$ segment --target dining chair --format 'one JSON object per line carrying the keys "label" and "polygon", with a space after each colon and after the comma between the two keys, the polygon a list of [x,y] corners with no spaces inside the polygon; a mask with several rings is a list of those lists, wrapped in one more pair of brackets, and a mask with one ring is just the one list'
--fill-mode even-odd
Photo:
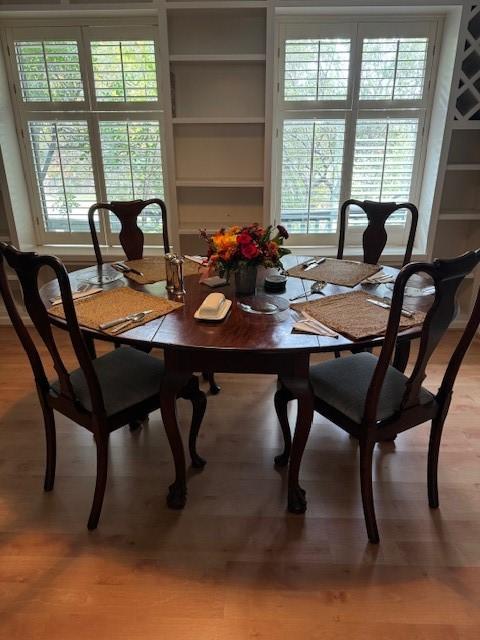
{"label": "dining chair", "polygon": [[[337,252],[337,259],[343,259],[346,231],[348,224],[348,211],[350,206],[355,206],[362,210],[367,216],[367,226],[362,236],[363,262],[371,264],[378,264],[387,241],[388,237],[385,225],[390,216],[397,211],[403,209],[410,211],[411,217],[408,238],[404,253],[402,267],[411,261],[412,252],[418,220],[418,209],[413,203],[380,202],[367,200],[363,201],[349,199],[343,203],[340,212],[340,219],[339,240]],[[407,363],[410,351],[410,343],[405,343],[399,350],[396,357],[397,367],[404,370]],[[335,350],[335,357],[339,359],[340,353]]]}
{"label": "dining chair", "polygon": [[[107,203],[96,203],[89,208],[88,219],[97,265],[101,268],[103,261],[95,221],[95,215],[97,211],[103,210],[112,212],[120,222],[121,228],[119,234],[120,243],[128,260],[134,260],[143,258],[144,240],[144,235],[138,224],[138,218],[146,207],[154,204],[159,206],[162,223],[162,230],[164,250],[165,255],[170,252],[170,247],[168,235],[167,210],[164,201],[158,198],[148,200],[114,201]],[[208,381],[211,393],[216,396],[221,390],[215,381],[214,374],[204,374],[204,379]]]}
{"label": "dining chair", "polygon": [[[399,433],[431,420],[427,473],[429,506],[436,509],[439,505],[437,478],[439,451],[443,427],[449,410],[455,380],[466,352],[480,323],[480,291],[465,329],[447,365],[438,392],[430,391],[423,386],[428,362],[456,314],[456,293],[463,280],[480,262],[480,248],[453,259],[438,259],[432,262],[411,263],[403,267],[396,279],[384,342],[378,357],[367,351],[313,365],[310,369],[310,383],[316,411],[359,440],[361,493],[368,537],[373,544],[379,542],[374,506],[372,480],[372,459],[375,443],[392,439]],[[434,299],[422,325],[418,353],[411,373],[408,377],[390,364],[397,340],[405,287],[410,277],[420,272],[428,274],[433,280],[435,287]],[[290,452],[291,438],[286,407],[291,397],[281,382],[275,397],[275,407],[285,440],[284,453],[276,458],[276,464],[286,465]],[[291,496],[290,510],[300,513],[305,512],[306,502],[303,495]],[[298,436],[307,440],[308,433]]]}
{"label": "dining chair", "polygon": [[[96,529],[99,520],[105,491],[107,476],[109,435],[115,430],[160,407],[164,365],[162,360],[127,346],[115,350],[96,358],[92,357],[78,323],[67,271],[59,259],[53,256],[41,256],[32,252],[22,252],[7,244],[0,242],[0,290],[10,319],[30,362],[43,415],[46,440],[46,468],[44,484],[45,491],[53,490],[56,461],[56,436],[54,411],[57,411],[94,434],[97,456],[96,482],[93,502],[88,521],[88,529]],[[79,368],[69,371],[60,352],[47,311],[41,299],[38,284],[39,271],[46,266],[52,270],[59,285],[68,331]],[[5,269],[5,262],[15,271],[21,286],[25,308],[51,358],[57,377],[53,382],[48,379],[41,356],[20,314],[9,286]],[[199,388],[198,379],[194,375],[179,396],[192,402],[193,410],[189,442],[193,467],[201,467],[205,463],[196,453],[196,440],[206,407],[206,396]],[[166,431],[171,447],[178,446],[178,433]]]}
{"label": "dining chair", "polygon": [[107,203],[96,203],[89,208],[88,215],[88,221],[98,267],[103,264],[103,258],[101,253],[95,221],[95,215],[97,211],[103,210],[112,212],[118,219],[121,226],[119,234],[120,243],[128,260],[134,260],[143,258],[144,240],[144,233],[138,225],[138,218],[146,207],[153,205],[158,205],[161,217],[164,253],[170,253],[170,248],[168,235],[167,212],[165,203],[159,197],[147,200],[115,201]]}
{"label": "dining chair", "polygon": [[340,221],[339,240],[337,254],[337,259],[342,259],[344,251],[346,230],[348,222],[348,210],[351,205],[358,207],[366,214],[368,223],[362,238],[364,263],[378,264],[388,238],[385,225],[390,216],[397,211],[403,209],[410,211],[411,217],[408,238],[404,253],[403,266],[410,263],[418,220],[418,211],[416,206],[411,203],[379,202],[367,200],[363,201],[349,199],[343,203],[340,212]]}

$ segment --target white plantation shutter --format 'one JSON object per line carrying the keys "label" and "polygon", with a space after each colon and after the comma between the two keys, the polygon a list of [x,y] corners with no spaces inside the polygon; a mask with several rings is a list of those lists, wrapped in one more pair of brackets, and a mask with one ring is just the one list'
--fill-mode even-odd
{"label": "white plantation shutter", "polygon": [[318,101],[329,100],[343,100],[347,98],[350,55],[350,39],[340,39],[325,38],[322,39],[287,40],[285,47],[285,73],[284,86],[285,100],[293,101],[304,100]]}
{"label": "white plantation shutter", "polygon": [[154,41],[91,41],[91,54],[94,78],[96,101],[101,102],[149,102],[158,100]]}
{"label": "white plantation shutter", "polygon": [[[108,26],[102,25],[59,27],[16,27],[8,30],[8,46],[19,127],[26,144],[25,162],[40,242],[56,243],[60,233],[64,243],[87,244],[91,242],[87,216],[90,205],[100,201],[164,198],[164,179],[160,123],[162,119],[157,62],[157,29],[150,24]],[[148,234],[151,245],[161,243],[161,218],[158,205],[144,210],[138,224]],[[102,244],[118,245],[119,223],[113,215],[98,227]]]}
{"label": "white plantation shutter", "polygon": [[15,42],[15,53],[22,97],[25,102],[59,102],[84,101],[84,93],[79,60],[77,41],[51,41],[25,41]]}
{"label": "white plantation shutter", "polygon": [[422,98],[423,93],[428,44],[428,38],[365,38],[363,42],[363,48],[361,69],[360,92],[360,100],[393,100],[404,99],[413,100]]}
{"label": "white plantation shutter", "polygon": [[[418,119],[390,120],[375,120],[367,119],[357,121],[351,193],[351,197],[360,200],[370,199],[379,201],[400,202],[409,201],[417,140],[418,124]],[[389,220],[390,224],[403,222],[406,215],[405,211],[398,210]],[[365,219],[363,215],[356,221]]]}
{"label": "white plantation shutter", "polygon": [[335,229],[340,193],[344,142],[345,124],[344,120],[324,119],[325,120],[288,121],[284,122],[283,139],[282,184],[281,207],[282,222],[286,224],[292,233],[310,233],[329,232]]}
{"label": "white plantation shutter", "polygon": [[365,119],[357,122],[351,192],[352,198],[361,200],[368,199],[383,201],[408,201],[414,164],[418,126],[418,119],[390,120]]}
{"label": "white plantation shutter", "polygon": [[[280,146],[274,170],[279,177],[274,208],[280,212],[280,219],[301,244],[308,242],[307,235],[318,235],[318,242],[334,242],[340,203],[347,199],[387,201],[417,201],[421,176],[420,160],[424,146],[423,134],[427,119],[427,99],[432,69],[432,53],[437,26],[435,21],[415,22],[392,21],[384,23],[365,20],[354,23],[324,21],[310,17],[304,21],[284,19],[279,27],[279,69],[281,80],[275,106],[279,133],[276,145]],[[395,238],[402,239],[398,224],[406,222],[406,211],[399,211],[388,220]],[[351,217],[356,225],[365,225],[365,217],[352,210]]]}
{"label": "white plantation shutter", "polygon": [[96,198],[87,121],[29,121],[28,126],[29,137],[33,152],[37,187],[39,193],[45,227],[48,232],[86,232],[88,228],[87,215],[88,209]]}
{"label": "white plantation shutter", "polygon": [[[163,173],[162,167],[160,126],[158,121],[103,121],[99,122],[104,177],[108,201],[159,198],[164,199]],[[158,205],[153,205],[143,210],[139,220],[142,230],[147,233],[159,233],[162,229]],[[111,224],[113,231],[119,231],[118,219],[111,215]]]}

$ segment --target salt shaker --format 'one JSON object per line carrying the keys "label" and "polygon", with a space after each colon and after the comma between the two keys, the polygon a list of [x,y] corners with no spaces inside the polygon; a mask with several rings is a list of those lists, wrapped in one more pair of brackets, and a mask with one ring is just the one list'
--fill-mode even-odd
{"label": "salt shaker", "polygon": [[182,257],[175,256],[171,261],[172,268],[173,288],[173,294],[180,296],[185,294],[184,286],[183,273],[183,265],[184,261]]}
{"label": "salt shaker", "polygon": [[173,292],[174,288],[173,279],[173,266],[172,262],[176,255],[171,253],[167,253],[164,257],[165,261],[166,275],[166,288],[168,292]]}

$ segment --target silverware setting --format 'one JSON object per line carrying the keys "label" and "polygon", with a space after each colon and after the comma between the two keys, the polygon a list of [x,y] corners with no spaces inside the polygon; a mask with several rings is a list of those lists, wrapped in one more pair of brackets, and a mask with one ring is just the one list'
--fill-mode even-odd
{"label": "silverware setting", "polygon": [[134,268],[128,266],[120,262],[116,263],[113,263],[112,266],[115,269],[123,273],[133,273],[140,276],[143,276],[144,274],[138,270]]}
{"label": "silverware setting", "polygon": [[324,262],[325,262],[326,258],[322,257],[317,259],[313,259],[308,261],[302,265],[302,270],[307,271],[318,266]]}
{"label": "silverware setting", "polygon": [[294,301],[301,298],[305,297],[311,294],[319,294],[324,295],[326,294],[322,291],[324,287],[328,284],[324,281],[318,281],[313,283],[310,289],[310,292],[305,292],[294,297],[289,299],[290,301]]}
{"label": "silverware setting", "polygon": [[[79,286],[76,290],[72,291],[72,296],[74,300],[77,294],[86,294],[80,297],[84,298],[88,297],[87,292],[94,288],[90,295],[92,295],[99,292],[99,289],[92,284],[84,283]],[[48,299],[51,305],[55,305],[61,303],[63,298],[59,295]]]}
{"label": "silverware setting", "polygon": [[363,284],[380,284],[389,282],[393,282],[394,280],[393,276],[392,276],[388,274],[382,274],[378,275],[374,274],[364,280]]}
{"label": "silverware setting", "polygon": [[[375,305],[385,309],[391,309],[391,305],[389,299],[383,299],[383,301],[381,301],[373,299],[367,299],[367,302]],[[406,316],[404,317],[412,318],[414,317],[414,313],[405,309],[402,308],[401,313],[401,315]]]}
{"label": "silverware setting", "polygon": [[104,323],[100,324],[99,327],[102,330],[108,329],[114,327],[116,327],[115,333],[126,325],[144,320],[145,316],[153,312],[153,310],[146,310],[139,312],[133,313],[123,317],[115,319],[111,321]]}

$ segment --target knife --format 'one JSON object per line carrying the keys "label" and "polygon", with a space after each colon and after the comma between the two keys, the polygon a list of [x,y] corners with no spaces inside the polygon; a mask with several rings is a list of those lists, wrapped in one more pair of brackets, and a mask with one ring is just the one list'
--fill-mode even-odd
{"label": "knife", "polygon": [[[367,302],[376,305],[385,309],[391,309],[391,305],[385,302],[382,302],[378,300],[372,299],[367,299]],[[403,309],[401,311],[401,315],[402,315],[409,318],[414,318],[414,313]]]}
{"label": "knife", "polygon": [[318,266],[324,262],[325,261],[325,257],[321,257],[323,258],[319,258],[319,259],[307,264],[306,266],[303,266],[303,270],[306,271]]}

